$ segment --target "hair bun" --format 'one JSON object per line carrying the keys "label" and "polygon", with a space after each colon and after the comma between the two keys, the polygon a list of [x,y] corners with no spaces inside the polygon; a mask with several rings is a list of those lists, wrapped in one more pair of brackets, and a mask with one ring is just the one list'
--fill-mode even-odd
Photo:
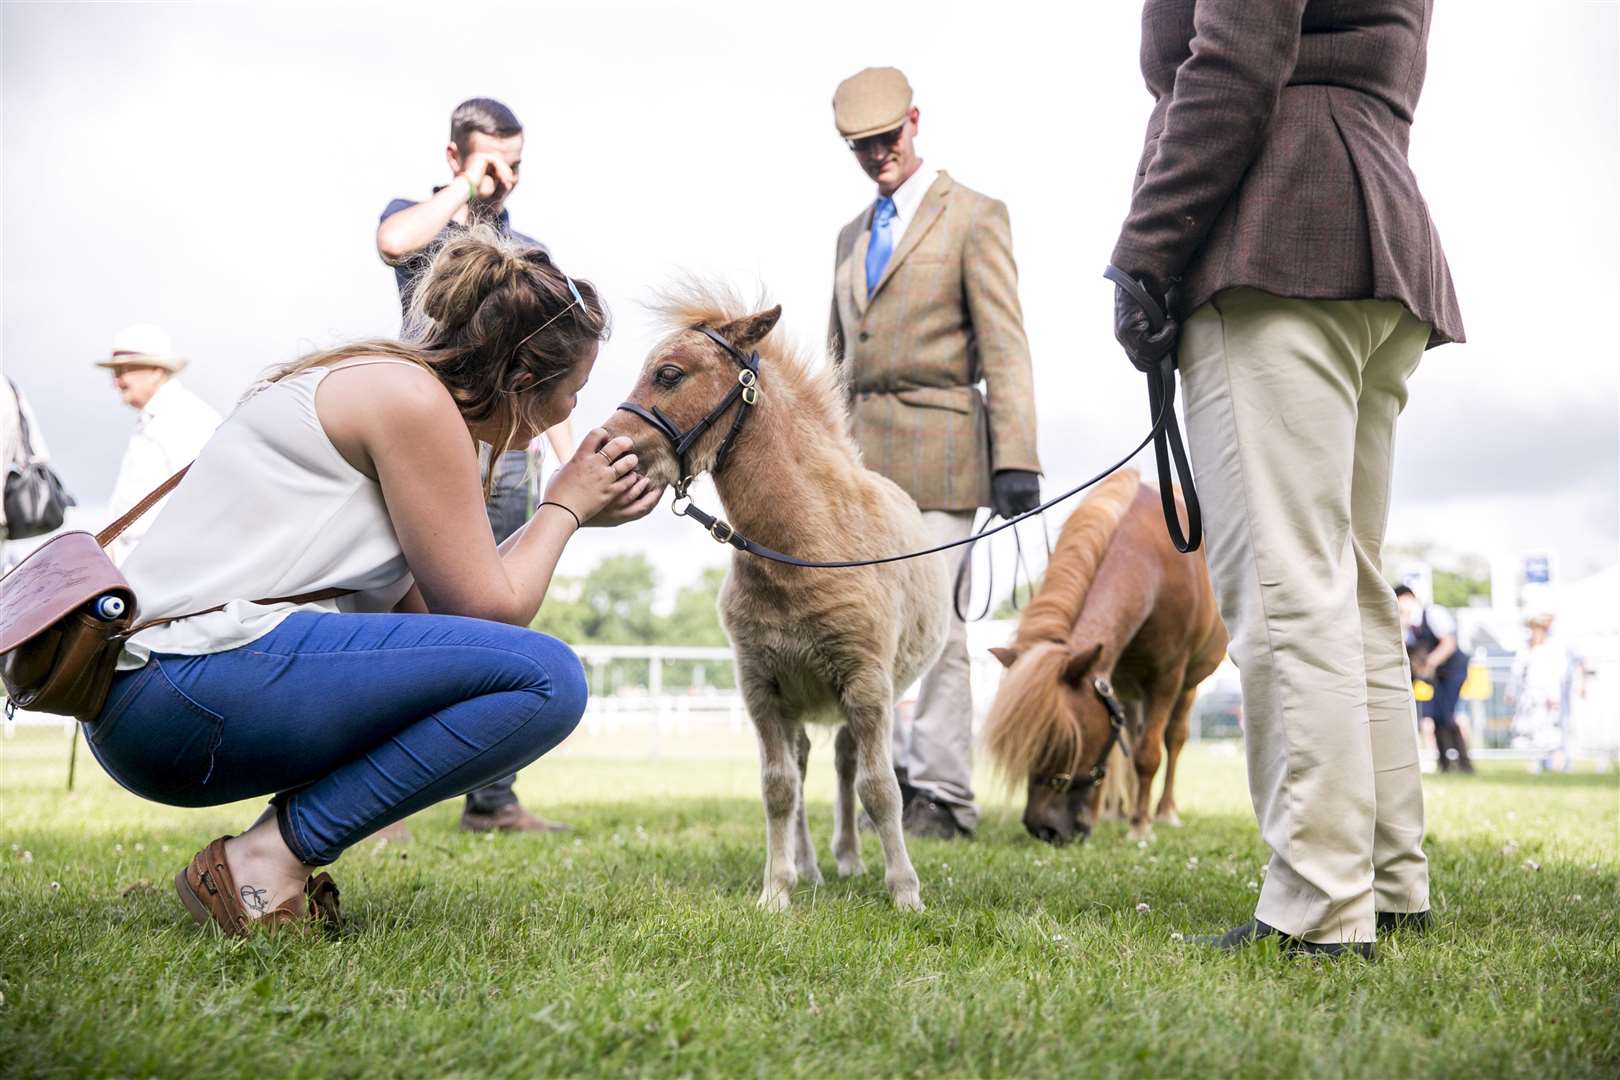
{"label": "hair bun", "polygon": [[486,298],[495,290],[512,282],[523,269],[523,259],[511,243],[489,225],[477,225],[445,240],[433,257],[416,290],[416,302],[422,314],[440,325],[455,326],[470,321]]}

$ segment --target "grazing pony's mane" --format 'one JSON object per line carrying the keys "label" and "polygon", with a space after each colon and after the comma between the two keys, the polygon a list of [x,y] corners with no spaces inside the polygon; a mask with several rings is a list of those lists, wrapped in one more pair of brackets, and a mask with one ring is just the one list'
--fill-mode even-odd
{"label": "grazing pony's mane", "polygon": [[1055,771],[1073,772],[1079,764],[1082,740],[1078,718],[1063,700],[1062,672],[1071,656],[1070,636],[1102,559],[1140,487],[1139,473],[1124,469],[1102,482],[1065,521],[1039,590],[1021,614],[1012,646],[1017,658],[1005,672],[985,724],[985,745],[1003,779],[1010,783],[1022,782],[1031,771],[1048,765]]}
{"label": "grazing pony's mane", "polygon": [[[811,358],[785,341],[784,336],[774,330],[755,346],[761,357],[761,383],[766,395],[785,384],[799,410],[812,410],[811,419],[831,433],[842,433],[847,429],[846,408],[836,365],[830,362],[817,366]],[[664,330],[670,334],[704,324],[713,330],[769,306],[764,297],[750,306],[735,291],[715,283],[690,279],[660,292],[650,307]]]}

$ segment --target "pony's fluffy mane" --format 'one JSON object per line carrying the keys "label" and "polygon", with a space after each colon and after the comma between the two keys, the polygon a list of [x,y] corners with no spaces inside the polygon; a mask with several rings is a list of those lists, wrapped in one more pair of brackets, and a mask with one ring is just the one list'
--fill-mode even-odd
{"label": "pony's fluffy mane", "polygon": [[1072,772],[1079,762],[1082,741],[1078,718],[1063,702],[1061,682],[1062,671],[1071,654],[1069,638],[1100,563],[1140,487],[1140,475],[1133,470],[1122,470],[1101,483],[1064,523],[1038,592],[1021,614],[1014,639],[1015,662],[1005,671],[985,723],[985,745],[999,773],[1008,784],[1021,781],[1033,770],[1047,765]]}
{"label": "pony's fluffy mane", "polygon": [[[755,346],[762,358],[762,384],[768,388],[774,382],[784,381],[795,390],[794,399],[801,409],[814,409],[829,431],[842,433],[847,429],[846,407],[838,370],[830,358],[818,367],[811,358],[788,342],[779,325]],[[689,277],[658,292],[649,307],[667,334],[702,324],[714,328],[772,306],[763,294],[751,305],[728,286]]]}

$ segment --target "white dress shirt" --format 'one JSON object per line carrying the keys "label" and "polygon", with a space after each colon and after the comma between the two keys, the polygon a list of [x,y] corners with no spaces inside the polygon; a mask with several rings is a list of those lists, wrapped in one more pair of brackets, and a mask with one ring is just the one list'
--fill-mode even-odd
{"label": "white dress shirt", "polygon": [[[141,411],[123,459],[109,504],[110,520],[115,520],[180,468],[194,459],[222,421],[217,412],[173,377],[164,382]],[[106,550],[115,563],[121,564],[163,509],[166,498],[129,526]]]}
{"label": "white dress shirt", "polygon": [[939,170],[919,165],[918,169],[891,195],[896,211],[893,223],[894,246],[898,247],[908,227],[916,217],[924,197],[938,175]]}

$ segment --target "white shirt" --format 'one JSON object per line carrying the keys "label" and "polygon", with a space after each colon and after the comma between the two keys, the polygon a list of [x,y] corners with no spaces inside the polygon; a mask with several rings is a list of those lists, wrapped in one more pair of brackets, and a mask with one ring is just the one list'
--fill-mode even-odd
{"label": "white shirt", "polygon": [[894,245],[898,247],[905,234],[906,229],[916,217],[924,197],[938,175],[939,170],[920,166],[890,197],[894,201],[896,213],[893,222]]}
{"label": "white shirt", "polygon": [[[267,634],[292,612],[382,612],[391,610],[408,591],[412,581],[378,482],[355,470],[330,442],[315,410],[315,390],[331,369],[373,363],[409,364],[402,360],[369,359],[307,370],[254,391],[220,427],[122,568],[136,595],[139,621],[188,614],[226,603],[223,610],[180,620],[141,632],[128,642],[118,666],[125,670],[143,665],[150,652],[203,655],[238,647]],[[318,592],[331,588],[355,590],[353,594],[314,603],[257,604],[255,600]]]}
{"label": "white shirt", "polygon": [[[195,459],[221,422],[220,414],[172,376],[161,385],[141,411],[124,456],[109,504],[109,521],[115,520],[180,468]],[[111,559],[120,566],[156,520],[168,500],[163,500],[136,521],[107,548]]]}

